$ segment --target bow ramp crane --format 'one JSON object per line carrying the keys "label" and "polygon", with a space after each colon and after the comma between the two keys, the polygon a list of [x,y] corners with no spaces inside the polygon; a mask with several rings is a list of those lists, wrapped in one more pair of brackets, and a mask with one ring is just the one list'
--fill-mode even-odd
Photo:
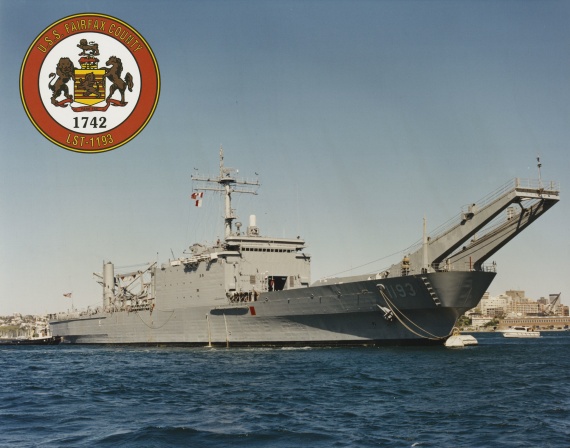
{"label": "bow ramp crane", "polygon": [[422,242],[412,248],[411,253],[405,256],[402,262],[392,265],[385,274],[394,276],[443,271],[452,271],[485,270],[483,263],[506,244],[559,201],[559,182],[543,183],[540,178],[535,180],[514,178],[479,202],[470,205],[455,218],[435,231],[433,236],[428,236],[425,231]]}

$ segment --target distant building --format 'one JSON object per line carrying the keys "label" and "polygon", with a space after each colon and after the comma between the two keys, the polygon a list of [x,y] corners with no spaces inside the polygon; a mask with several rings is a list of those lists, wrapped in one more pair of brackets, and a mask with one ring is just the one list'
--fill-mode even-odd
{"label": "distant building", "polygon": [[507,314],[513,314],[522,316],[531,315],[537,315],[540,309],[540,305],[536,302],[528,299],[521,300],[512,300],[507,309]]}
{"label": "distant building", "polygon": [[505,295],[501,295],[496,297],[487,296],[487,298],[482,299],[480,304],[481,314],[489,316],[500,316],[506,314],[508,311],[508,306],[510,298]]}
{"label": "distant building", "polygon": [[505,292],[505,296],[506,295],[510,297],[514,300],[524,300],[525,298],[525,291],[523,290],[509,290]]}
{"label": "distant building", "polygon": [[570,325],[570,317],[566,316],[537,316],[535,317],[521,317],[507,318],[501,321],[499,327],[501,329],[505,329],[514,326],[520,325],[533,327],[537,329],[552,329],[557,330],[568,329]]}
{"label": "distant building", "polygon": [[[491,296],[487,291],[483,296],[477,308],[474,309],[467,313],[473,319],[478,323],[483,322],[486,318],[488,322],[493,318],[502,318],[519,319],[527,317],[556,316],[570,316],[570,308],[561,304],[559,298],[559,294],[550,294],[548,299],[542,297],[537,301],[527,298],[524,290],[509,290],[498,296]],[[554,301],[558,302],[553,306]],[[476,326],[475,321],[472,325]]]}
{"label": "distant building", "polygon": [[470,316],[472,324],[471,325],[472,327],[477,329],[482,327],[489,322],[493,320],[493,318],[492,317],[480,315],[473,314]]}

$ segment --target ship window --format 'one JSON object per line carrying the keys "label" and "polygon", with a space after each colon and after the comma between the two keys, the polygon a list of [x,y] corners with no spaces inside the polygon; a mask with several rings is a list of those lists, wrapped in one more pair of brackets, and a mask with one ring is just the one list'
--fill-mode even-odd
{"label": "ship window", "polygon": [[279,291],[284,289],[286,283],[287,277],[288,276],[268,276],[268,290],[271,291]]}

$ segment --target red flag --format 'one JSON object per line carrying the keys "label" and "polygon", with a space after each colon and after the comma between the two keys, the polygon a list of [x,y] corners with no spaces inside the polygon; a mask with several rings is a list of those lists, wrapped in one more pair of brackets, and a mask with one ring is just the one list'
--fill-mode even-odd
{"label": "red flag", "polygon": [[194,192],[193,194],[192,192],[191,198],[194,199],[202,198],[203,196],[203,192]]}
{"label": "red flag", "polygon": [[197,207],[201,207],[202,205],[202,200],[196,200],[195,205]]}

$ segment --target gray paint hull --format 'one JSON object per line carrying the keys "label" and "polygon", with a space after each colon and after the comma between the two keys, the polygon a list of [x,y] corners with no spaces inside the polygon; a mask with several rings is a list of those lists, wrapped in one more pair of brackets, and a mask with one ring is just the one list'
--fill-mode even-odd
{"label": "gray paint hull", "polygon": [[257,302],[231,303],[224,298],[212,298],[211,303],[194,306],[190,303],[170,309],[161,308],[159,297],[153,310],[95,314],[50,321],[53,334],[64,338],[67,343],[99,344],[256,346],[272,345],[277,346],[299,345],[440,344],[450,333],[459,315],[476,306],[496,274],[485,272],[441,272],[395,278],[340,282],[259,294]]}

